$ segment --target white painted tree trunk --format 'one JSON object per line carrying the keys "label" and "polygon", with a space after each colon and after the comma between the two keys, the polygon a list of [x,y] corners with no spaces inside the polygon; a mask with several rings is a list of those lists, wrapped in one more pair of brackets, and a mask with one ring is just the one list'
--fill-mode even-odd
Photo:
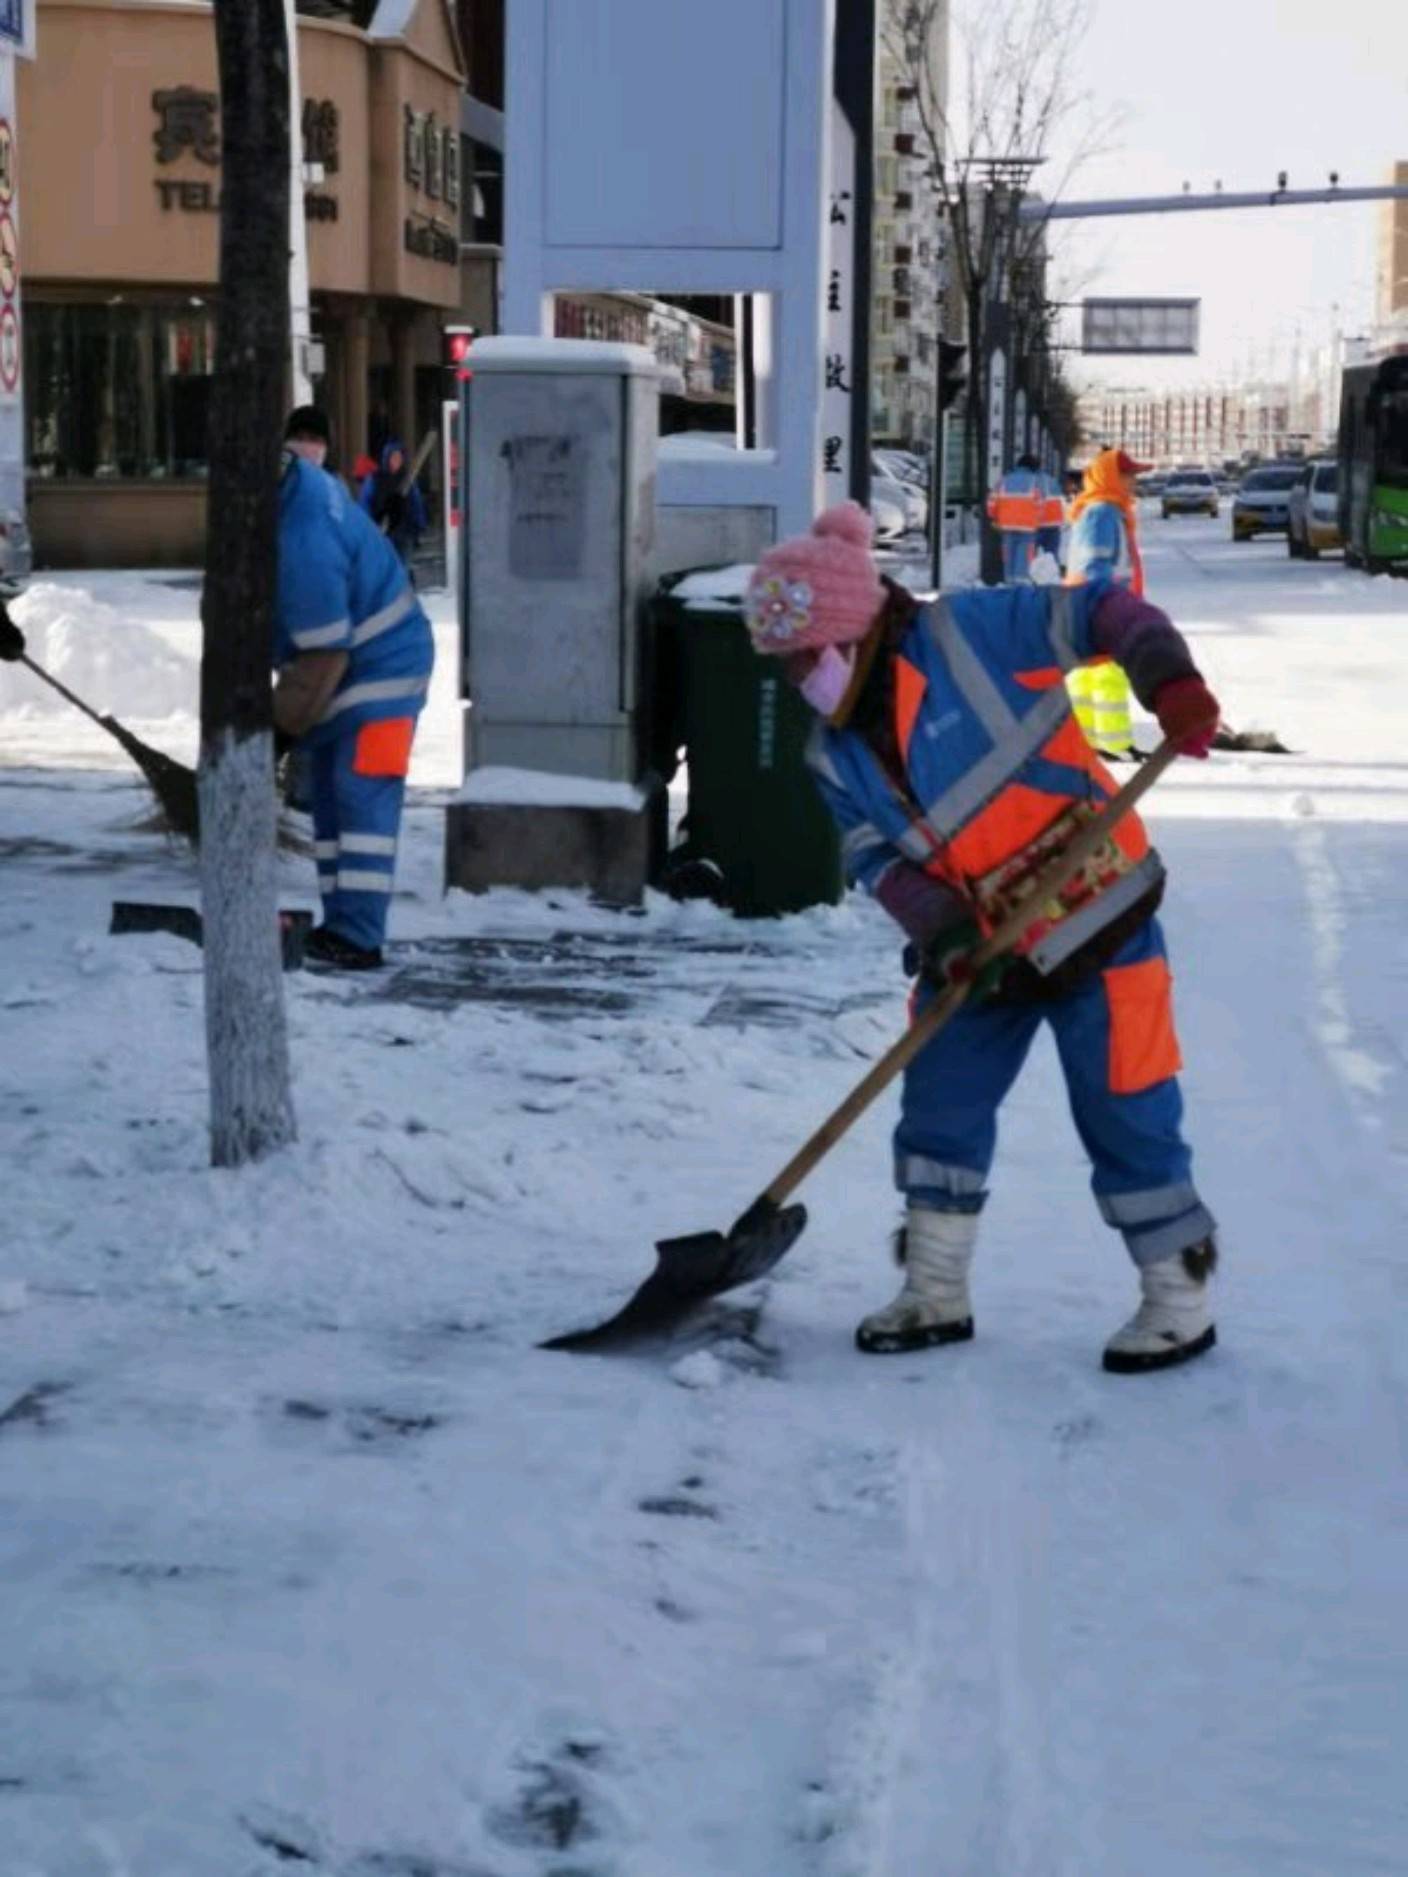
{"label": "white painted tree trunk", "polygon": [[285,1146],[297,1137],[291,1091],[277,911],[275,798],[271,736],[266,731],[239,739],[228,725],[205,735],[199,768],[200,848],[212,1165],[234,1168]]}

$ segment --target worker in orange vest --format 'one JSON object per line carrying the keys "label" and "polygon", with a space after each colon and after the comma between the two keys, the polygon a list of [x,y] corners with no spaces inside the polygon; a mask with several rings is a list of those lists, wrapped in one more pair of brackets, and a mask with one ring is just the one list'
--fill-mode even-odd
{"label": "worker in orange vest", "polygon": [[1003,576],[1005,584],[1029,580],[1038,529],[1042,522],[1045,497],[1045,481],[1035,456],[1028,453],[1022,455],[989,495],[987,508],[989,517],[1000,531],[1003,557]]}
{"label": "worker in orange vest", "polygon": [[[1191,1153],[1183,1138],[1170,974],[1157,917],[1165,870],[1137,816],[1126,815],[1078,882],[1034,908],[1030,886],[1114,792],[1114,784],[1077,729],[1059,674],[1094,657],[1121,658],[1165,736],[1190,757],[1205,756],[1219,712],[1184,639],[1164,615],[1100,575],[1075,591],[1027,584],[967,588],[922,604],[877,573],[871,519],[853,502],[822,515],[808,535],[780,543],[761,558],[749,586],[746,614],[756,650],[775,659],[821,720],[807,750],[814,781],[840,827],[846,875],[889,911],[911,942],[921,1006],[954,981],[972,986],[969,1001],[908,1065],[895,1144],[895,1181],[905,1196],[905,1279],[899,1296],[858,1326],[858,1347],[877,1355],[963,1341],[974,1333],[968,1276],[995,1151],[997,1112],[1042,1025],[1051,1024],[1102,1216],[1122,1233],[1141,1280],[1141,1305],[1105,1348],[1104,1367],[1124,1375],[1192,1360],[1216,1342],[1208,1282],[1216,1257],[1214,1222],[1193,1182]],[[973,975],[973,949],[1025,900],[1033,920],[1009,956]]]}
{"label": "worker in orange vest", "polygon": [[1059,563],[1061,556],[1062,537],[1066,516],[1065,506],[1059,479],[1048,473],[1043,475],[1043,492],[1040,519],[1035,546],[1037,554],[1049,554]]}

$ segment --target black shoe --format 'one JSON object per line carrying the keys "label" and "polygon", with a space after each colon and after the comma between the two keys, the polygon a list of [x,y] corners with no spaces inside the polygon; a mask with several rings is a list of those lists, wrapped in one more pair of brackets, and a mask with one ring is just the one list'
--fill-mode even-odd
{"label": "black shoe", "polygon": [[304,945],[304,961],[344,970],[361,971],[381,968],[384,962],[382,949],[360,946],[324,926],[320,925],[307,935]]}

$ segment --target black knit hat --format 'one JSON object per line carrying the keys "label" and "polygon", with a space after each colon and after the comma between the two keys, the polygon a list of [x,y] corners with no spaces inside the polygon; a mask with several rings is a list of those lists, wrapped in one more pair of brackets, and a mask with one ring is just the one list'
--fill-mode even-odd
{"label": "black knit hat", "polygon": [[330,426],[326,415],[312,404],[297,407],[290,413],[285,427],[284,440],[288,441],[296,437],[314,438],[330,445],[331,437]]}

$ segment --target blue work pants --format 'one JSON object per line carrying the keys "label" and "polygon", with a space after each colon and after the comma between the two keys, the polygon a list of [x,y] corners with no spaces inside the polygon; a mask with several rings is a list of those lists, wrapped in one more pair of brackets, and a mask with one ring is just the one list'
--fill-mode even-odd
{"label": "blue work pants", "polygon": [[1154,1263],[1202,1242],[1216,1227],[1192,1183],[1190,1150],[1181,1136],[1182,1105],[1165,949],[1157,920],[1151,919],[1120,948],[1103,971],[1089,976],[1068,993],[1043,1002],[985,1001],[963,1006],[906,1070],[900,1122],[895,1135],[896,1184],[912,1203],[942,1211],[976,1214],[984,1205],[996,1145],[998,1108],[1017,1077],[1041,1022],[1051,1023],[1076,1128],[1092,1164],[1092,1189],[1105,1222],[1120,1230],[1135,1264]]}

